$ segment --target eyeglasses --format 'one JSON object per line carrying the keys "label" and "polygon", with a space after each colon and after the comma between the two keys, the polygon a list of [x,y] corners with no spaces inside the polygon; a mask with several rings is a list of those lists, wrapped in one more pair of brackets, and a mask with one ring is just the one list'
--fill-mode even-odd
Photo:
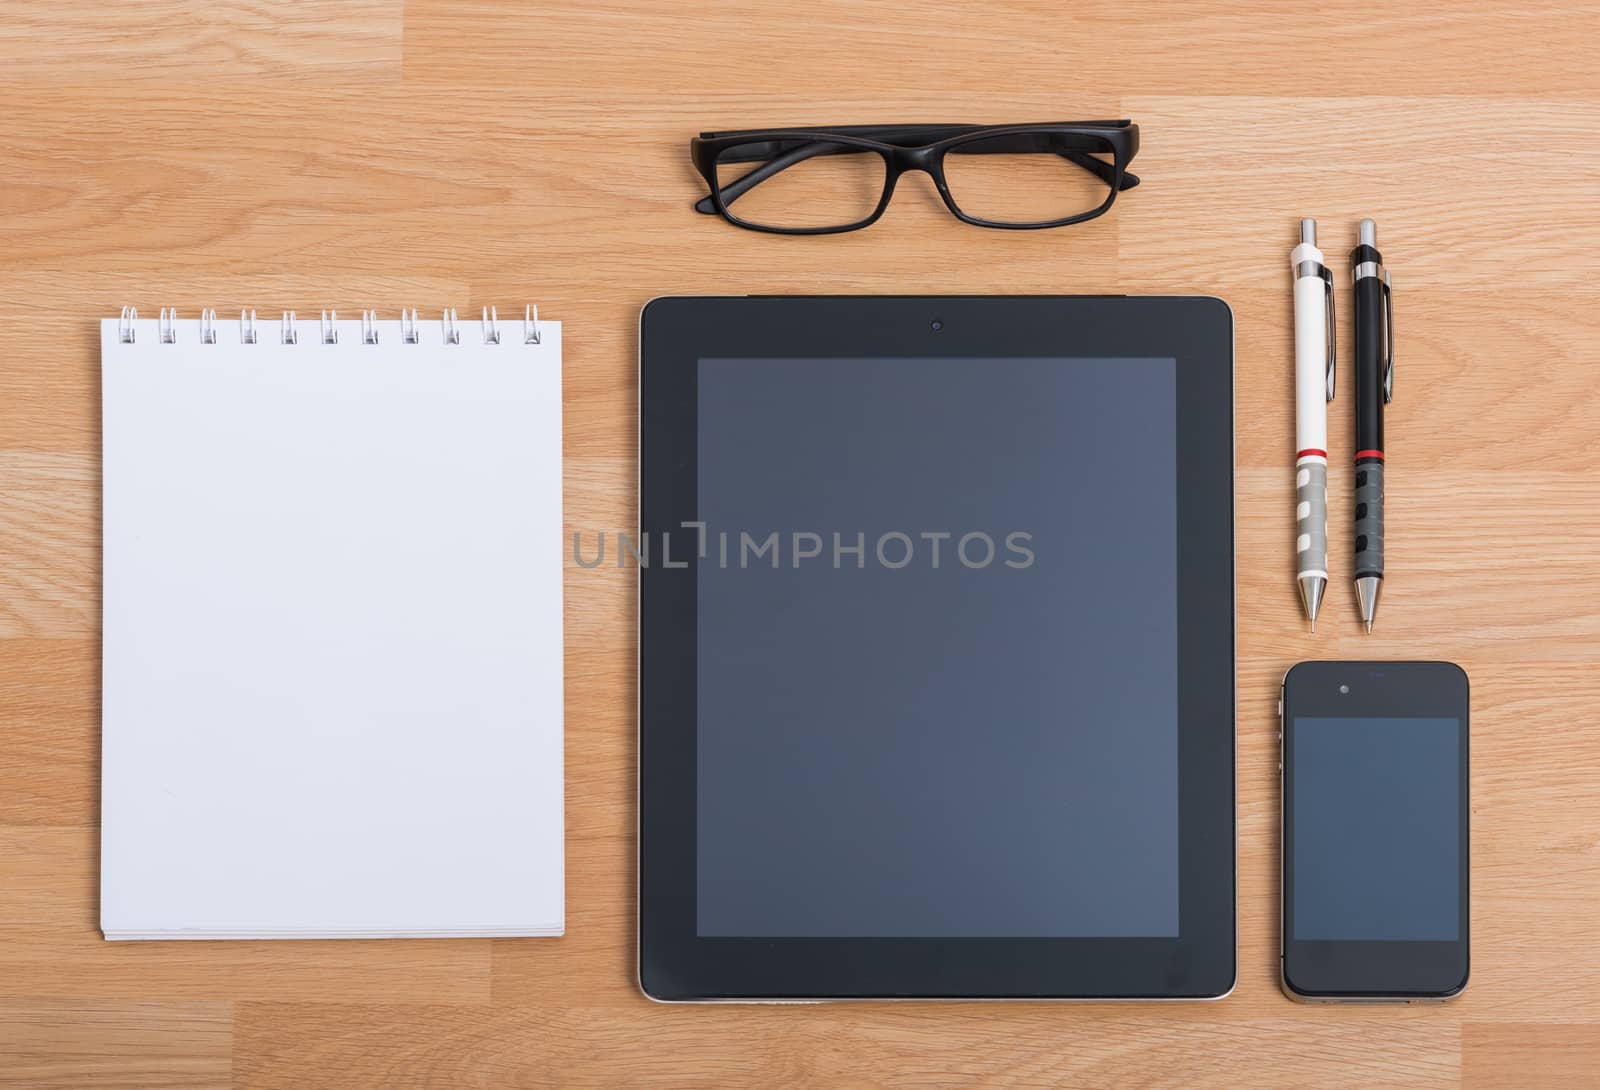
{"label": "eyeglasses", "polygon": [[860,126],[705,133],[691,141],[691,156],[711,191],[694,206],[699,213],[719,214],[738,227],[784,234],[840,233],[867,227],[884,214],[900,175],[919,170],[929,174],[948,209],[962,221],[987,228],[1026,229],[1058,227],[1094,218],[1110,208],[1118,192],[1139,185],[1139,178],[1125,170],[1139,147],[1138,126],[1126,120],[993,126],[953,125]]}

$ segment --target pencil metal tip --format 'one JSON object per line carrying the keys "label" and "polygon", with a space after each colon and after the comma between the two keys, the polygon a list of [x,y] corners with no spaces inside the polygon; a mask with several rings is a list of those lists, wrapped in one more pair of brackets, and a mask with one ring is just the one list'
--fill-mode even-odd
{"label": "pencil metal tip", "polygon": [[1355,580],[1359,609],[1359,616],[1365,624],[1367,632],[1371,634],[1381,588],[1381,576],[1364,576]]}
{"label": "pencil metal tip", "polygon": [[1309,574],[1298,577],[1298,586],[1305,613],[1310,622],[1311,630],[1314,633],[1327,581],[1322,575]]}

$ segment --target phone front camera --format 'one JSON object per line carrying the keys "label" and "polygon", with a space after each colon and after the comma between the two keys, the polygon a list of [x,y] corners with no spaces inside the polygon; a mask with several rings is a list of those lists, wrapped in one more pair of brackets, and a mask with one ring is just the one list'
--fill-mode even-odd
{"label": "phone front camera", "polygon": [[943,320],[936,319],[930,322],[930,327],[933,331],[937,332],[942,330],[944,326]]}
{"label": "phone front camera", "polygon": [[1350,688],[1348,684],[1341,684],[1339,687],[1340,694],[1344,695],[1348,695],[1350,691]]}

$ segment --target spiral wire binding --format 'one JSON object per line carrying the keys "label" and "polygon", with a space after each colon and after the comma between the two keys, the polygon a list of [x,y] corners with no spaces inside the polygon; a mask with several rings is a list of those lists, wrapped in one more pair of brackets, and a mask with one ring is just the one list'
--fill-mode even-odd
{"label": "spiral wire binding", "polygon": [[[406,344],[422,344],[421,328],[417,309],[400,308],[400,340]],[[178,308],[160,308],[157,333],[160,343],[177,343]],[[258,344],[260,338],[256,309],[241,309],[239,317],[240,344]],[[503,342],[496,307],[482,308],[482,343],[498,345]],[[138,312],[136,307],[122,307],[118,323],[118,340],[125,344],[135,343]],[[461,344],[461,332],[456,308],[445,308],[440,316],[444,345]],[[216,310],[203,307],[198,323],[199,341],[205,344],[216,344],[218,340]],[[538,345],[541,341],[537,306],[527,305],[523,320],[523,344]],[[361,310],[362,344],[379,345],[379,318],[377,310]],[[323,310],[321,314],[319,337],[322,344],[338,344],[337,310]],[[295,310],[284,310],[280,322],[280,341],[284,344],[298,344],[297,316]]]}

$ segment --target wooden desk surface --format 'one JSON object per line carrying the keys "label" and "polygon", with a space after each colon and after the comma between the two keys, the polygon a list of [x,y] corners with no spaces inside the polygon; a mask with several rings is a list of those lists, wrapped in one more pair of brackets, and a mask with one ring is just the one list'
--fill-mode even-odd
{"label": "wooden desk surface", "polygon": [[[1341,7],[1219,0],[1207,4],[846,2],[653,4],[639,0],[557,0],[526,11],[484,0],[177,0],[120,4],[15,0],[0,7],[0,770],[0,1085],[24,1087],[384,1088],[597,1086],[1578,1087],[1600,1078],[1600,523],[1600,79],[1597,7],[1424,0],[1344,23]],[[1194,1005],[869,1005],[683,1008],[648,1004],[633,986],[633,573],[570,570],[567,581],[568,929],[564,940],[106,945],[96,933],[99,549],[98,319],[121,307],[342,309],[537,304],[566,324],[566,493],[570,527],[588,533],[633,522],[635,315],[656,294],[772,292],[1196,292],[1222,295],[1237,313],[1239,620],[1239,987],[1226,1002]],[[1305,657],[1447,657],[1473,678],[1473,984],[1445,1009],[1311,1009],[1287,1002],[1276,987],[1276,685],[1286,666]],[[1004,233],[959,226],[914,177],[878,226],[847,237],[760,237],[697,215],[686,140],[700,128],[835,122],[1130,116],[1143,126],[1142,185],[1101,220],[1062,232]],[[1390,575],[1376,634],[1361,636],[1342,572],[1316,638],[1306,634],[1290,577],[1291,327],[1287,256],[1301,215],[1317,216],[1341,286],[1355,220],[1374,215],[1394,277],[1399,371],[1390,427]],[[1330,428],[1348,446],[1351,400],[1345,375]],[[1350,474],[1335,474],[1334,525],[1351,519]],[[1349,359],[1349,304],[1340,312],[1341,355]]]}

